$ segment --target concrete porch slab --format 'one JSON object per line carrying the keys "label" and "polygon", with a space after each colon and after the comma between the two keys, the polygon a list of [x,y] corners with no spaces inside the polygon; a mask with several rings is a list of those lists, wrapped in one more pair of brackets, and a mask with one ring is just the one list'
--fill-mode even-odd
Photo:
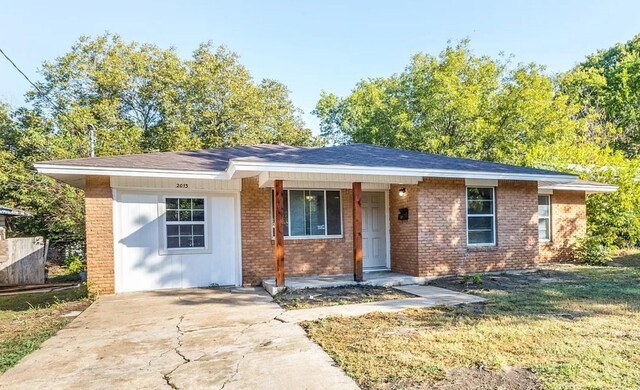
{"label": "concrete porch slab", "polygon": [[[420,277],[404,274],[385,271],[377,271],[373,272],[364,272],[364,281],[360,282],[353,281],[353,275],[349,274],[337,275],[315,275],[299,277],[289,277],[285,279],[285,286],[289,289],[324,288],[351,286],[356,285],[389,287],[420,284],[424,284],[430,280],[437,278],[435,277]],[[274,295],[282,290],[275,287],[275,279],[267,279],[262,282],[263,287],[272,295]]]}
{"label": "concrete porch slab", "polygon": [[456,305],[482,302],[486,300],[480,297],[431,286],[417,286],[411,286],[395,287],[395,288],[418,296],[416,298],[412,298],[374,302],[358,304],[353,304],[286,311],[277,316],[276,319],[283,322],[296,323],[315,320],[333,316],[345,316],[350,317],[359,316],[374,312],[396,312],[408,309],[422,308],[446,305]]}

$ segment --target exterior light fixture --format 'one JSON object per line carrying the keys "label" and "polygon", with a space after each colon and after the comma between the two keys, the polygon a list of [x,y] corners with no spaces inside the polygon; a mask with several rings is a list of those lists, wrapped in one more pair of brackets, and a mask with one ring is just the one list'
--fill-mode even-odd
{"label": "exterior light fixture", "polygon": [[400,188],[399,192],[399,196],[402,197],[406,196],[407,190],[406,192],[406,188],[402,187],[404,188]]}

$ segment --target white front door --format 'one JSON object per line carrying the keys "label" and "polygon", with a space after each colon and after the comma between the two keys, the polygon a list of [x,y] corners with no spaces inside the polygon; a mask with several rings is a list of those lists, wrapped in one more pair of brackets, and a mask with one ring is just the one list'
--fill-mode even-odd
{"label": "white front door", "polygon": [[363,218],[362,225],[363,247],[363,267],[370,269],[382,269],[388,267],[387,258],[387,238],[386,215],[386,201],[384,192],[362,192],[362,212]]}

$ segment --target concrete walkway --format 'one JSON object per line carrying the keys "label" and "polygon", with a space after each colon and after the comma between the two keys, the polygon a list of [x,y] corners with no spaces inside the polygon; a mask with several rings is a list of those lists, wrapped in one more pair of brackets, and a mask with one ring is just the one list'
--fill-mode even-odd
{"label": "concrete walkway", "polygon": [[[317,275],[297,277],[288,277],[285,282],[287,289],[328,288],[350,286],[360,285],[361,286],[373,286],[388,287],[419,284],[420,286],[437,277],[419,277],[405,274],[386,271],[372,271],[364,273],[364,281],[360,282],[354,281],[353,274],[333,275]],[[267,279],[262,282],[263,286],[272,296],[283,290],[275,286],[275,279]]]}
{"label": "concrete walkway", "polygon": [[475,296],[432,286],[413,285],[411,286],[399,286],[394,288],[417,296],[415,298],[411,298],[356,304],[352,304],[304,309],[287,311],[277,316],[278,320],[289,323],[296,323],[324,318],[332,316],[358,316],[374,312],[395,312],[407,309],[430,307],[444,305],[454,305],[483,302],[485,299]]}
{"label": "concrete walkway", "polygon": [[25,357],[19,364],[0,376],[0,389],[176,389],[357,389],[356,385],[332,360],[321,348],[309,340],[299,326],[274,320],[283,311],[263,289],[188,289],[125,294],[102,297],[59,333],[44,343],[40,349]]}

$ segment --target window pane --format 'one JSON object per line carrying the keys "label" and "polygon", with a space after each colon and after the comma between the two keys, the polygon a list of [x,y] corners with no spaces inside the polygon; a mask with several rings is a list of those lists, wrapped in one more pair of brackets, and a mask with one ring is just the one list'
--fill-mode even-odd
{"label": "window pane", "polygon": [[192,214],[193,221],[204,221],[204,212],[202,209],[201,211],[195,210],[197,211],[193,211]]}
{"label": "window pane", "polygon": [[468,214],[493,214],[493,201],[469,201],[468,208]]}
{"label": "window pane", "polygon": [[539,239],[542,240],[549,240],[550,238],[549,220],[547,219],[539,219]]}
{"label": "window pane", "polygon": [[342,234],[341,228],[340,191],[326,191],[327,215],[327,235],[338,235]]}
{"label": "window pane", "polygon": [[179,213],[179,221],[191,221],[191,211],[189,210],[181,210],[177,213]]}
{"label": "window pane", "polygon": [[309,212],[308,216],[309,220],[309,228],[308,230],[310,235],[325,235],[325,212],[324,191],[309,191],[306,197],[308,204],[307,208]]}
{"label": "window pane", "polygon": [[291,236],[302,236],[306,235],[306,227],[307,223],[305,209],[305,191],[297,190],[291,190],[289,193],[290,210],[291,214],[290,216],[291,232]]}
{"label": "window pane", "polygon": [[182,248],[186,248],[193,247],[193,240],[191,236],[183,237],[181,235],[180,240],[180,247]]}
{"label": "window pane", "polygon": [[469,244],[493,244],[493,231],[468,231],[468,238]]}
{"label": "window pane", "polygon": [[166,209],[177,209],[178,207],[178,199],[176,198],[167,198],[166,201]]}
{"label": "window pane", "polygon": [[204,247],[204,236],[194,236],[193,241],[193,246],[196,247]]}
{"label": "window pane", "polygon": [[548,217],[550,214],[550,206],[549,197],[547,196],[539,196],[538,199],[538,209],[539,217]]}
{"label": "window pane", "polygon": [[167,225],[167,235],[170,236],[175,236],[179,235],[179,225]]}
{"label": "window pane", "polygon": [[193,199],[193,208],[196,209],[203,210],[204,208],[204,199],[200,199]]}
{"label": "window pane", "polygon": [[179,246],[179,238],[177,237],[168,237],[167,240],[167,248],[178,248]]}
{"label": "window pane", "polygon": [[188,235],[192,235],[192,225],[180,225],[179,227],[180,235],[183,236]]}
{"label": "window pane", "polygon": [[204,225],[202,224],[196,224],[191,226],[193,226],[193,234],[196,235],[204,235]]}
{"label": "window pane", "polygon": [[178,211],[170,211],[170,210],[166,212],[166,221],[178,221]]}
{"label": "window pane", "polygon": [[187,198],[183,198],[179,199],[179,208],[182,209],[191,209],[192,204],[192,200]]}
{"label": "window pane", "polygon": [[476,200],[492,200],[493,198],[493,188],[477,188],[469,187],[471,188],[467,188],[468,199],[469,201]]}
{"label": "window pane", "polygon": [[470,231],[475,230],[493,230],[493,217],[468,217],[468,228]]}

